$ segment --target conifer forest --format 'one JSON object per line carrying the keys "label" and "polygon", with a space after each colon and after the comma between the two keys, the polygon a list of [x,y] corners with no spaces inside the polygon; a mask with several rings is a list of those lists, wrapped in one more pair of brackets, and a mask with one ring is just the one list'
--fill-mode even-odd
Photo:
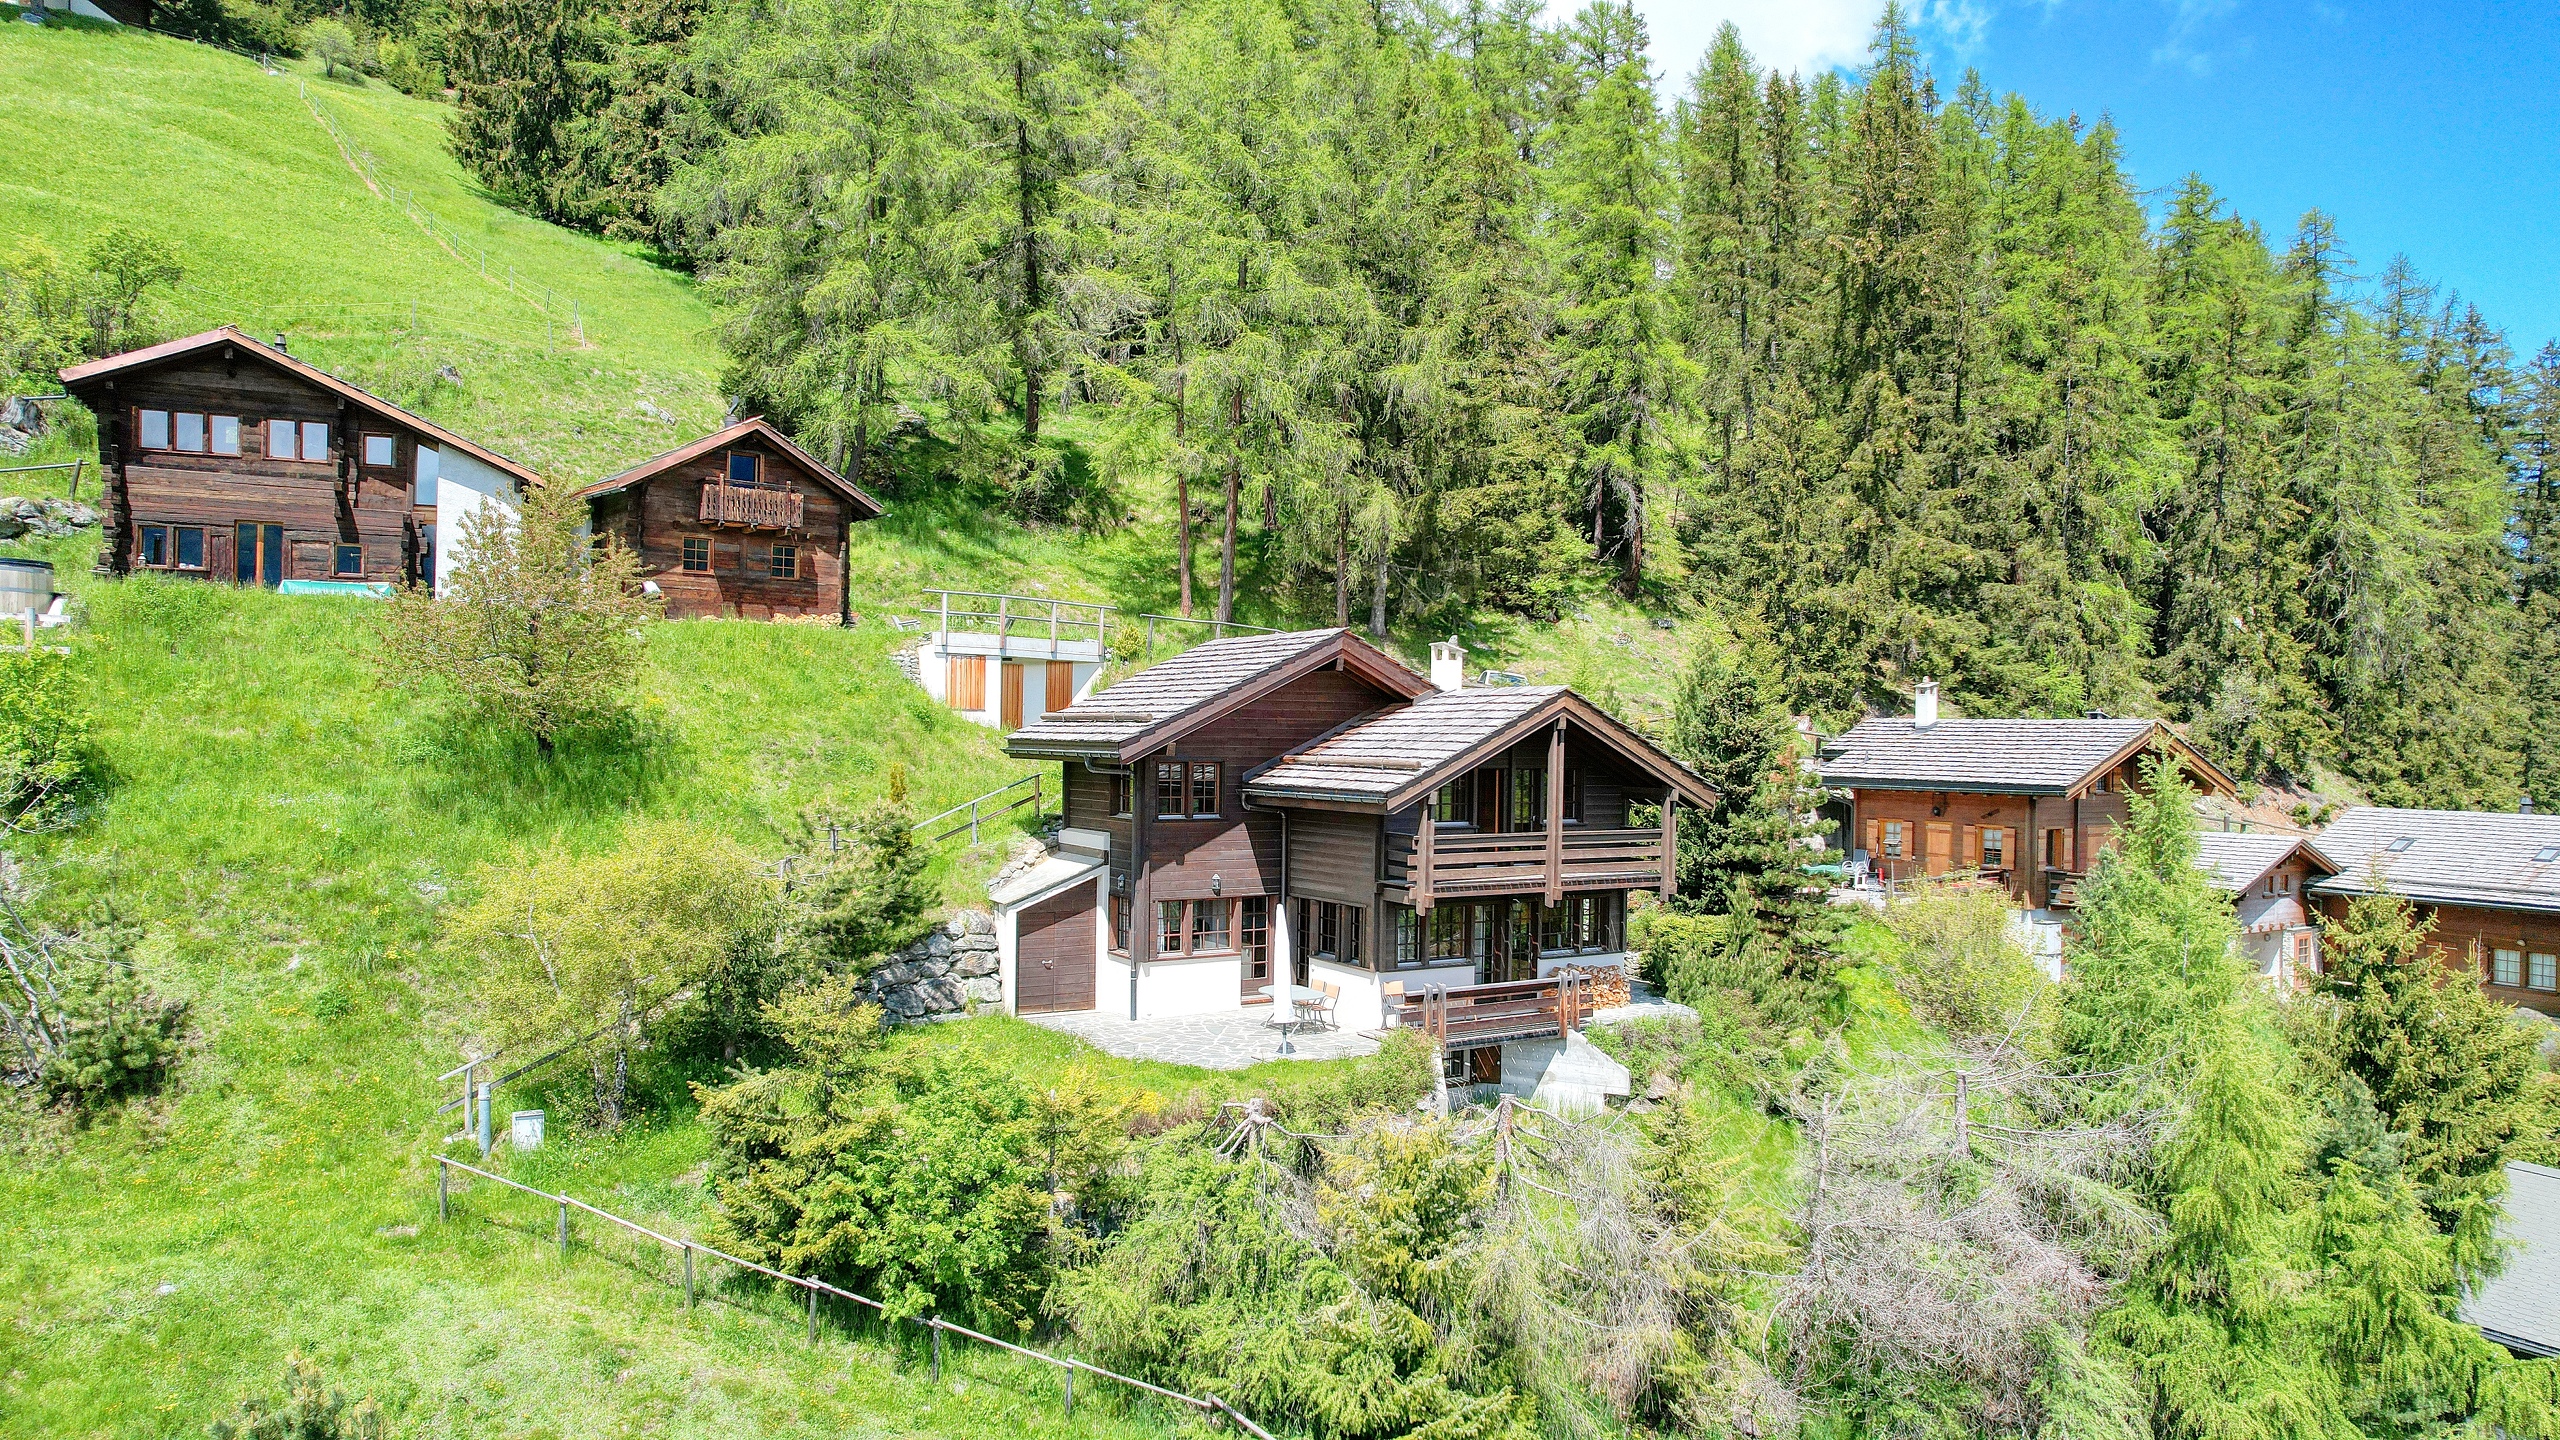
{"label": "conifer forest", "polygon": [[1548,617],[1593,586],[1718,614],[1773,657],[1788,706],[1837,723],[1935,676],[1973,714],[2166,714],[2236,772],[2276,781],[2329,769],[2382,803],[2506,808],[2560,780],[2553,437],[2560,424],[2560,348],[2520,349],[2488,317],[2395,259],[2359,255],[2321,212],[2277,222],[2235,214],[2202,175],[2147,195],[2127,177],[2111,125],[1927,71],[1905,17],[1889,10],[1858,73],[1773,74],[1727,29],[1694,74],[1666,86],[1631,7],[1601,2],[1558,24],[1527,3],[1080,3],[455,0],[456,151],[491,187],[539,215],[648,242],[697,272],[722,303],[733,390],[856,466],[877,466],[910,403],[1022,514],[1098,524],[1122,518],[1118,479],[1169,476],[1179,496],[1160,522],[1184,603],[1231,613],[1239,545],[1288,575],[1296,611],[1372,630],[1484,607]]}

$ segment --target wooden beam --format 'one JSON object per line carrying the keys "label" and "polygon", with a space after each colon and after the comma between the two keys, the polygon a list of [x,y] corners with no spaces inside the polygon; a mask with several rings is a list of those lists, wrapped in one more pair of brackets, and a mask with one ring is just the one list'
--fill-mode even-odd
{"label": "wooden beam", "polygon": [[1427,915],[1433,907],[1432,869],[1434,864],[1436,823],[1432,801],[1426,799],[1422,805],[1419,830],[1414,855],[1414,873],[1408,881],[1415,911]]}
{"label": "wooden beam", "polygon": [[1564,720],[1560,717],[1551,729],[1546,773],[1547,791],[1545,825],[1546,848],[1545,861],[1545,902],[1551,906],[1560,903],[1563,895],[1562,868],[1562,811],[1564,799]]}
{"label": "wooden beam", "polygon": [[1676,807],[1679,799],[1677,787],[1665,786],[1661,825],[1662,861],[1659,888],[1660,897],[1667,901],[1674,894],[1676,874]]}

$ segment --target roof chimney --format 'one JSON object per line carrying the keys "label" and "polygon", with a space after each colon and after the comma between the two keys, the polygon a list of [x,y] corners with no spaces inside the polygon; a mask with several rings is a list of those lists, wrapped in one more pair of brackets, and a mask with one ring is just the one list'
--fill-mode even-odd
{"label": "roof chimney", "polygon": [[2534,814],[2532,797],[2527,794],[2520,797],[2519,813],[2526,815]]}
{"label": "roof chimney", "polygon": [[281,353],[288,353],[288,347],[287,336],[282,332],[278,332],[275,337],[274,348]]}
{"label": "roof chimney", "polygon": [[1463,688],[1466,652],[1453,635],[1448,640],[1432,642],[1430,646],[1430,679],[1436,689],[1446,692],[1455,692]]}
{"label": "roof chimney", "polygon": [[1938,718],[1938,683],[1933,679],[1924,679],[1915,688],[1915,708],[1912,725],[1915,731],[1926,731],[1934,728]]}

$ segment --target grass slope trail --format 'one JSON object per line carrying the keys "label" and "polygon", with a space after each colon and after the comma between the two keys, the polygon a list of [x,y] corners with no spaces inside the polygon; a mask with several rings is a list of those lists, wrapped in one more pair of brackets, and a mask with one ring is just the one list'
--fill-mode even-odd
{"label": "grass slope trail", "polygon": [[[0,244],[38,241],[72,257],[109,222],[136,225],[172,244],[187,272],[162,319],[178,334],[234,322],[263,337],[287,333],[294,352],[547,473],[585,481],[716,427],[722,414],[712,316],[687,279],[613,245],[516,214],[486,199],[445,151],[445,106],[293,66],[269,76],[252,60],[176,39],[126,30],[0,25],[0,131],[42,139],[0,155]],[[321,114],[378,178],[434,217],[442,242],[359,172]],[[543,286],[557,296],[548,315],[535,302]],[[570,302],[586,343],[573,340]]]}
{"label": "grass slope trail", "polygon": [[[183,582],[90,580],[81,542],[49,546],[94,618],[78,636],[109,781],[75,829],[15,847],[69,911],[110,898],[148,933],[139,957],[152,982],[194,1000],[199,1041],[175,1098],[9,1154],[0,1187],[0,1434],[192,1436],[244,1389],[268,1389],[288,1348],[314,1353],[336,1382],[384,1401],[398,1435],[1158,1434],[1159,1419],[1093,1403],[1062,1422],[1053,1378],[978,1356],[955,1362],[946,1396],[878,1347],[806,1346],[794,1314],[751,1295],[684,1314],[666,1259],[623,1249],[561,1263],[549,1249],[550,1212],[475,1194],[460,1224],[436,1226],[429,1155],[455,1118],[431,1115],[467,1027],[470,973],[432,948],[440,910],[466,894],[475,865],[528,845],[605,845],[628,815],[681,814],[772,856],[804,807],[877,794],[892,763],[908,766],[920,803],[971,792],[998,761],[990,733],[955,719],[893,675],[883,627],[852,631],[714,622],[652,628],[645,762],[569,752],[546,770],[521,742],[454,730],[436,705],[373,674],[370,606]],[[671,1122],[606,1145],[563,1144],[533,1177],[627,1212],[677,1221],[699,1217],[700,1132]]]}

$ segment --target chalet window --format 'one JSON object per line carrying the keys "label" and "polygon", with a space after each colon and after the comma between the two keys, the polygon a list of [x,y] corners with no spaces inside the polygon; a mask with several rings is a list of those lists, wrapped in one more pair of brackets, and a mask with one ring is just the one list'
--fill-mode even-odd
{"label": "chalet window", "polygon": [[203,569],[205,565],[205,530],[200,527],[175,527],[172,534],[175,566],[182,569]]}
{"label": "chalet window", "polygon": [[681,569],[685,572],[698,573],[708,573],[711,568],[711,543],[708,537],[686,537],[682,543]]}
{"label": "chalet window", "polygon": [[731,485],[746,488],[754,488],[760,483],[760,457],[753,453],[732,451],[728,454],[726,463],[728,481]]}
{"label": "chalet window", "polygon": [[1230,941],[1230,902],[1223,900],[1201,900],[1192,902],[1192,952],[1197,953],[1228,950]]}
{"label": "chalet window", "polygon": [[1364,964],[1362,938],[1365,913],[1362,907],[1346,905],[1333,906],[1338,924],[1336,954],[1343,964],[1358,966]]}
{"label": "chalet window", "polygon": [[2550,991],[2560,988],[2560,958],[2548,953],[2533,953],[2528,956],[2527,986],[2532,989]]}
{"label": "chalet window", "polygon": [[1131,775],[1124,772],[1110,774],[1105,777],[1109,787],[1110,814],[1116,817],[1127,817],[1132,815],[1134,782]]}
{"label": "chalet window", "polygon": [[771,549],[768,559],[767,572],[773,578],[792,579],[798,577],[797,550],[796,545],[775,545]]}
{"label": "chalet window", "polygon": [[1905,822],[1897,820],[1884,821],[1883,853],[1886,858],[1899,859],[1905,856]]}
{"label": "chalet window", "polygon": [[1269,925],[1269,901],[1266,896],[1246,897],[1239,902],[1239,947],[1245,959],[1248,978],[1254,980],[1269,979],[1270,942]]}
{"label": "chalet window", "polygon": [[363,570],[362,548],[358,545],[336,545],[334,549],[334,573],[340,575],[360,575]]}
{"label": "chalet window", "polygon": [[[1422,924],[1420,915],[1409,906],[1391,906],[1391,963],[1400,968],[1413,967],[1421,964]],[[1439,912],[1435,911],[1433,915],[1435,923]]]}
{"label": "chalet window", "polygon": [[1565,771],[1564,788],[1564,820],[1579,824],[1583,819],[1583,808],[1581,775],[1578,770],[1569,768]]}
{"label": "chalet window", "polygon": [[1472,777],[1441,786],[1434,794],[1431,801],[1431,817],[1436,824],[1466,824],[1471,822],[1473,817]]}
{"label": "chalet window", "polygon": [[1310,956],[1355,966],[1362,964],[1360,935],[1364,913],[1361,907],[1326,901],[1301,900],[1299,915],[1302,941]]}
{"label": "chalet window", "polygon": [[2491,980],[2493,984],[2509,987],[2520,986],[2522,977],[2522,954],[2520,950],[2501,948],[2493,951]]}
{"label": "chalet window", "polygon": [[169,449],[169,414],[166,410],[141,409],[136,412],[137,443],[144,449]]}
{"label": "chalet window", "polygon": [[1215,818],[1219,812],[1220,766],[1219,762],[1192,762],[1190,769],[1190,796],[1191,812],[1194,818]]}
{"label": "chalet window", "polygon": [[1159,901],[1159,917],[1158,954],[1179,955],[1185,951],[1187,901]]}
{"label": "chalet window", "polygon": [[1124,954],[1128,951],[1131,909],[1131,899],[1125,894],[1116,894],[1111,897],[1112,951]]}
{"label": "chalet window", "polygon": [[368,433],[362,437],[363,464],[368,467],[389,468],[396,464],[396,437],[391,435]]}
{"label": "chalet window", "polygon": [[156,525],[141,526],[139,535],[140,563],[148,568],[168,565],[168,538],[167,527]]}
{"label": "chalet window", "polygon": [[1980,866],[1986,869],[2006,869],[2008,864],[2008,833],[2005,828],[1991,827],[1981,831],[1982,852]]}
{"label": "chalet window", "polygon": [[330,441],[329,426],[324,422],[306,422],[299,425],[299,448],[300,458],[306,461],[325,461],[328,457]]}
{"label": "chalet window", "polygon": [[298,428],[295,421],[272,419],[266,423],[267,438],[266,451],[268,458],[289,460],[297,458],[297,442]]}
{"label": "chalet window", "polygon": [[172,448],[190,453],[202,453],[207,451],[205,414],[191,412],[177,412],[172,416],[173,432]]}
{"label": "chalet window", "polygon": [[1545,821],[1546,775],[1543,768],[1515,767],[1509,771],[1510,780],[1509,829],[1515,832],[1535,831],[1543,828]]}
{"label": "chalet window", "polygon": [[438,482],[440,470],[440,452],[432,447],[421,445],[413,449],[413,504],[420,506],[432,506],[438,504]]}
{"label": "chalet window", "polygon": [[1180,819],[1186,817],[1187,791],[1187,764],[1179,761],[1160,761],[1154,765],[1155,787],[1154,815],[1158,819]]}

